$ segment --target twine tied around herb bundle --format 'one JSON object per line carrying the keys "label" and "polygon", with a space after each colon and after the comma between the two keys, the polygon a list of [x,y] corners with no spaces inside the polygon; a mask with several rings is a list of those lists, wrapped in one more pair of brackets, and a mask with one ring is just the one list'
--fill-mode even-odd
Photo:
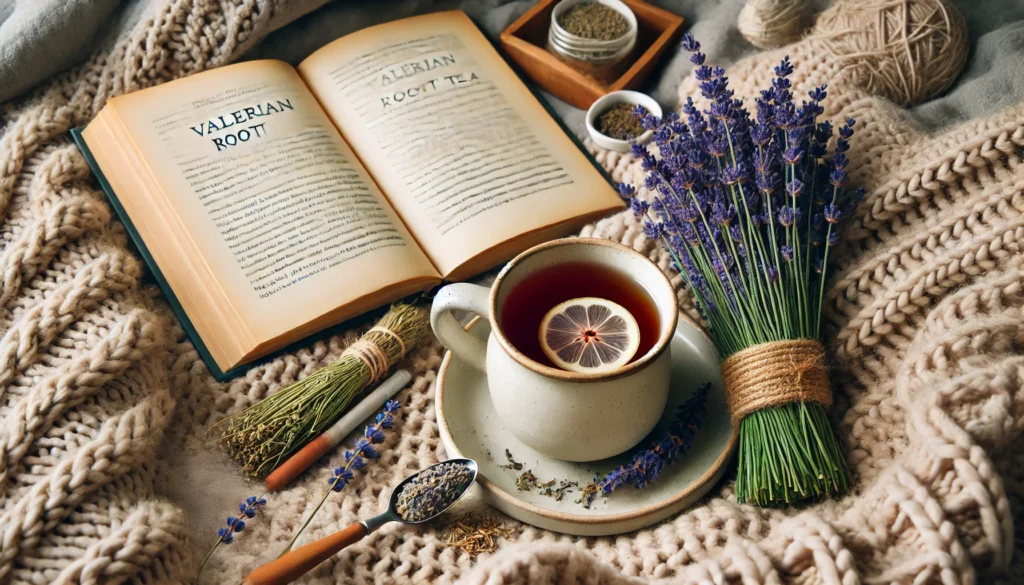
{"label": "twine tied around herb bundle", "polygon": [[807,339],[768,342],[751,346],[729,356],[722,362],[722,374],[727,404],[733,423],[736,427],[745,416],[760,409],[794,403],[817,403],[829,408],[832,403],[832,395],[825,358],[825,349],[819,341]]}
{"label": "twine tied around herb bundle", "polygon": [[[354,356],[365,364],[369,378],[366,385],[372,385],[387,373],[391,366],[405,356],[407,349],[402,337],[387,327],[377,325],[368,330],[366,334],[355,342],[344,351],[339,361],[349,356]],[[392,356],[387,344],[381,343],[386,339],[392,339],[397,346],[398,353]],[[381,335],[372,335],[377,332]]]}
{"label": "twine tied around herb bundle", "polygon": [[345,412],[355,396],[384,377],[393,366],[428,336],[429,318],[425,307],[397,303],[366,333],[346,349],[337,360],[299,381],[253,405],[244,411],[218,423],[215,427],[225,425],[219,439],[233,459],[251,476],[263,479],[277,466],[329,427]]}

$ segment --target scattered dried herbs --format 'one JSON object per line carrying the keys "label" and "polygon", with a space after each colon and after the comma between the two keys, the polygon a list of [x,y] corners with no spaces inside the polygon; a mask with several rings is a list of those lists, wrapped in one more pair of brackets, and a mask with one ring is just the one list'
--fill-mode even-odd
{"label": "scattered dried herbs", "polygon": [[514,533],[513,528],[488,516],[477,513],[470,513],[451,523],[442,534],[442,538],[447,546],[456,548],[474,558],[480,554],[487,554],[497,551],[499,538],[510,539]]}
{"label": "scattered dried herbs", "polygon": [[[580,491],[580,497],[574,501],[589,509],[598,496],[607,496],[628,483],[638,489],[642,489],[657,480],[664,468],[672,464],[679,456],[690,448],[694,437],[707,415],[707,397],[711,387],[711,383],[704,383],[693,395],[677,408],[676,417],[670,426],[659,435],[654,435],[649,446],[635,452],[629,464],[620,467],[603,476],[598,476],[591,482],[581,487],[577,481],[551,479],[542,483],[529,468],[523,471],[516,477],[516,485],[519,491],[537,491],[542,495],[561,501],[565,494]],[[506,457],[510,463],[500,468],[515,471],[522,470],[523,464],[515,461],[510,451],[506,449]]]}
{"label": "scattered dried herbs", "polygon": [[516,480],[516,486],[519,491],[530,491],[536,488],[540,487],[538,480],[531,470],[526,470],[519,475]]}
{"label": "scattered dried herbs", "polygon": [[556,502],[561,501],[565,493],[571,493],[573,488],[578,488],[579,486],[578,482],[563,479],[560,482],[558,487],[553,487],[555,480],[552,480],[545,485],[540,486],[544,488],[539,492],[543,495],[553,498]]}
{"label": "scattered dried herbs", "polygon": [[568,33],[584,38],[605,41],[616,40],[629,32],[629,24],[625,16],[616,10],[605,5],[595,2],[583,2],[570,8],[558,18],[558,24]]}
{"label": "scattered dried herbs", "polygon": [[499,466],[503,469],[519,471],[523,469],[523,464],[516,461],[515,460],[510,452],[506,447],[505,451],[505,455],[509,463],[506,465]]}
{"label": "scattered dried herbs", "polygon": [[512,471],[521,471],[516,478],[515,482],[518,490],[531,492],[535,490],[542,495],[552,498],[556,501],[561,501],[566,493],[571,493],[574,488],[579,488],[578,482],[573,481],[552,479],[543,482],[539,480],[532,470],[528,469],[524,470],[524,465],[514,459],[510,451],[506,448],[505,455],[510,464],[500,466],[501,469]]}
{"label": "scattered dried herbs", "polygon": [[464,462],[447,462],[435,466],[420,473],[411,481],[403,486],[396,503],[396,509],[400,517],[407,522],[417,522],[426,520],[444,511],[462,495],[472,482],[474,476],[472,471]]}
{"label": "scattered dried herbs", "polygon": [[599,115],[596,120],[597,131],[609,137],[620,140],[632,140],[643,134],[646,130],[642,125],[631,104],[623,103],[618,103]]}

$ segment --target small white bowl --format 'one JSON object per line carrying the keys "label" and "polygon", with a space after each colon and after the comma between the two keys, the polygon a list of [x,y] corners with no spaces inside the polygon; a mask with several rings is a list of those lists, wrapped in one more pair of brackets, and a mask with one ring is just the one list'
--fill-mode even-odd
{"label": "small white bowl", "polygon": [[[586,118],[586,126],[591,139],[600,147],[606,149],[624,153],[630,151],[630,145],[633,141],[615,139],[600,133],[596,127],[596,121],[599,116],[612,106],[621,103],[644,106],[649,112],[657,117],[662,118],[662,110],[659,104],[651,97],[635,91],[625,90],[620,90],[606,94],[594,102],[587,111]],[[645,144],[651,139],[652,131],[648,130],[634,141],[640,144]]]}

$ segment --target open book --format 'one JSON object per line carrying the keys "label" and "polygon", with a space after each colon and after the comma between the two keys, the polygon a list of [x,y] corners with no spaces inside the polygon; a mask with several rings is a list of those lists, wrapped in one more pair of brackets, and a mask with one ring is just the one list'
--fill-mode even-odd
{"label": "open book", "polygon": [[296,68],[271,59],[235,64],[115,98],[75,137],[204,359],[218,378],[322,329],[447,280],[461,280],[499,264],[532,245],[568,233],[623,206],[614,189],[514,73],[464,12],[454,11],[415,17],[362,30],[320,48]]}

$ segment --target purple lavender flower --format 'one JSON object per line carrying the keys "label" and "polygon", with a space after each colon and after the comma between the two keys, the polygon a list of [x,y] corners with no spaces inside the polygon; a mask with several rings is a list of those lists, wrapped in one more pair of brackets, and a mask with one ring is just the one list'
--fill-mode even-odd
{"label": "purple lavender flower", "polygon": [[262,497],[251,496],[246,499],[245,503],[239,503],[239,509],[241,514],[250,519],[255,517],[258,510],[260,510],[266,503],[266,499]]}
{"label": "purple lavender flower", "polygon": [[734,166],[726,167],[723,171],[722,179],[725,184],[732,185],[739,184],[745,182],[747,177],[747,171],[744,163],[741,162]]}
{"label": "purple lavender flower", "polygon": [[785,78],[794,72],[794,68],[792,64],[788,55],[786,55],[780,64],[774,68],[775,75],[781,78]]}
{"label": "purple lavender flower", "polygon": [[643,159],[651,155],[651,154],[645,145],[634,142],[630,143],[630,152],[633,157],[639,159]]}
{"label": "purple lavender flower", "polygon": [[637,117],[641,125],[647,130],[652,130],[660,124],[661,120],[652,114],[645,108],[641,105],[637,105],[633,111],[633,115]]}
{"label": "purple lavender flower", "polygon": [[837,205],[833,204],[825,204],[823,215],[825,220],[826,221],[831,224],[836,224],[842,219],[843,213]]}
{"label": "purple lavender flower", "polygon": [[262,496],[250,496],[243,502],[239,504],[239,513],[235,516],[226,518],[226,526],[221,528],[217,531],[218,538],[199,566],[197,574],[201,572],[205,565],[219,545],[223,544],[227,545],[233,542],[235,534],[240,533],[245,530],[246,526],[244,519],[250,519],[254,518],[267,502]]}
{"label": "purple lavender flower", "polygon": [[645,236],[652,240],[659,240],[665,233],[664,223],[647,221],[643,225],[643,232]]}
{"label": "purple lavender flower", "polygon": [[[784,326],[763,327],[745,322],[745,315],[763,314],[764,303],[742,287],[750,274],[762,273],[765,277],[751,281],[789,283],[812,279],[807,290],[822,291],[821,279],[813,277],[814,246],[821,243],[822,266],[827,265],[826,244],[839,238],[838,223],[850,213],[861,195],[845,192],[842,187],[848,181],[849,143],[855,121],[847,120],[838,130],[835,153],[828,152],[836,128],[827,120],[819,121],[828,92],[826,84],[809,90],[805,99],[795,104],[791,79],[795,67],[787,56],[777,65],[770,87],[758,93],[751,113],[735,95],[723,68],[710,64],[699,43],[688,33],[680,44],[690,54],[700,92],[708,102],[700,107],[689,97],[681,105],[680,114],[668,113],[652,131],[658,154],[639,144],[631,147],[645,172],[644,186],[657,197],[650,206],[636,200],[636,190],[620,189],[636,215],[644,217],[644,233],[661,241],[670,250],[676,268],[684,272],[712,331],[724,332],[750,328],[751,340],[742,341],[739,335],[716,341],[738,344],[735,351],[755,341],[770,341],[774,331],[801,331],[808,319]],[[776,299],[776,307],[792,305]]]}
{"label": "purple lavender flower", "polygon": [[796,220],[796,213],[793,207],[785,206],[778,211],[777,220],[784,227],[790,227]]}
{"label": "purple lavender flower", "polygon": [[847,139],[851,138],[854,133],[853,128],[856,122],[853,118],[849,118],[844,125],[839,129],[839,133],[841,137]]}
{"label": "purple lavender flower", "polygon": [[759,123],[751,127],[750,134],[752,140],[757,146],[762,147],[766,145],[772,138],[772,130],[768,124]]}
{"label": "purple lavender flower", "polygon": [[798,145],[792,145],[783,152],[782,158],[785,163],[791,165],[799,165],[805,154],[804,149]]}
{"label": "purple lavender flower", "polygon": [[834,167],[829,176],[829,181],[833,186],[837,187],[841,186],[844,182],[846,178],[846,172],[843,168],[839,167]]}
{"label": "purple lavender flower", "polygon": [[[733,241],[739,243],[743,241],[744,236],[739,224],[733,224],[728,226],[728,230],[730,237]],[[740,250],[742,252],[742,246]]]}
{"label": "purple lavender flower", "polygon": [[685,50],[689,52],[694,52],[700,50],[700,44],[694,37],[691,33],[687,32],[682,35],[681,42],[681,47]]}
{"label": "purple lavender flower", "polygon": [[786,187],[787,194],[788,193],[794,197],[799,197],[801,194],[804,186],[803,182],[795,178],[787,184]]}
{"label": "purple lavender flower", "polygon": [[630,201],[630,206],[633,213],[635,217],[640,218],[645,217],[650,207],[649,203],[637,198],[635,198]]}
{"label": "purple lavender flower", "polygon": [[735,206],[726,204],[724,200],[719,200],[714,206],[712,213],[711,220],[714,223],[724,226],[728,226],[732,221],[736,219],[736,210]]}
{"label": "purple lavender flower", "polygon": [[360,470],[367,464],[367,460],[379,458],[379,454],[373,446],[384,441],[385,435],[383,431],[392,429],[394,424],[394,417],[400,408],[400,403],[395,400],[388,400],[380,413],[375,416],[373,424],[366,427],[362,437],[357,440],[352,451],[345,451],[343,456],[345,461],[344,465],[334,468],[329,480],[329,487],[320,502],[293,537],[288,547],[289,550],[322,506],[331,493],[340,492],[351,483],[355,476],[354,472]]}

